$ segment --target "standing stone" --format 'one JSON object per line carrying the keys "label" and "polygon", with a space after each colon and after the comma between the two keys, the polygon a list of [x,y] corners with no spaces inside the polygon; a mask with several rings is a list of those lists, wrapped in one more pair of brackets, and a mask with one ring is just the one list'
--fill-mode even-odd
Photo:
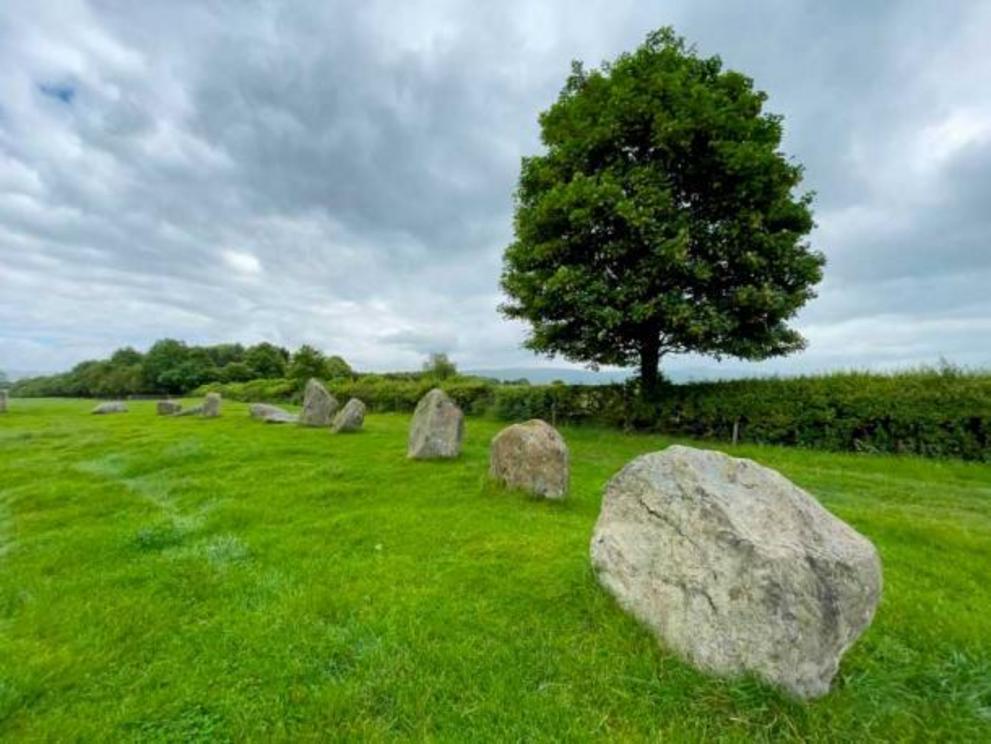
{"label": "standing stone", "polygon": [[415,459],[456,458],[460,453],[464,430],[464,417],[462,411],[442,390],[435,388],[426,394],[419,402],[415,410],[411,424],[408,445],[408,457]]}
{"label": "standing stone", "polygon": [[183,409],[171,415],[179,417],[199,416],[211,418],[219,417],[222,399],[220,393],[211,392],[206,395],[203,402],[199,405],[187,409]]}
{"label": "standing stone", "polygon": [[182,405],[179,401],[165,400],[161,400],[157,402],[156,409],[158,415],[172,415],[182,411]]}
{"label": "standing stone", "polygon": [[521,489],[548,499],[561,500],[566,497],[569,481],[569,455],[567,447],[559,432],[542,420],[534,419],[523,423],[511,425],[500,432],[492,439],[490,451],[490,476],[508,486]]}
{"label": "standing stone", "polygon": [[336,433],[347,433],[360,431],[362,429],[366,408],[365,404],[357,398],[350,398],[346,404],[336,415],[333,421],[332,430]]}
{"label": "standing stone", "polygon": [[249,405],[249,414],[252,419],[260,420],[266,423],[297,423],[299,417],[279,407],[272,405],[257,403]]}
{"label": "standing stone", "polygon": [[6,413],[8,406],[8,394],[6,389],[0,391],[0,413]]}
{"label": "standing stone", "polygon": [[207,418],[218,417],[220,414],[221,403],[222,399],[220,393],[212,392],[206,395],[202,407],[202,416]]}
{"label": "standing stone", "polygon": [[721,676],[751,672],[803,699],[826,694],[844,653],[871,623],[882,589],[881,563],[872,543],[822,507],[816,500],[774,470],[717,452],[674,446],[635,458],[607,484],[602,509],[591,542],[591,560],[599,580],[622,607],[648,626],[666,646],[695,666]]}
{"label": "standing stone", "polygon": [[312,378],[307,382],[304,392],[303,408],[299,418],[299,423],[304,426],[321,427],[326,427],[331,425],[333,417],[339,406],[337,401],[318,380]]}
{"label": "standing stone", "polygon": [[93,414],[105,414],[122,413],[128,411],[126,404],[121,401],[115,401],[111,402],[105,402],[98,405],[90,412]]}

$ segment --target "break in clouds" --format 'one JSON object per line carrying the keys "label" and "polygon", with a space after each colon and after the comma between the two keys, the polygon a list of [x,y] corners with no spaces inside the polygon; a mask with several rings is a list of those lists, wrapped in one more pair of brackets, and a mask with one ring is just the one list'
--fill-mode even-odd
{"label": "break in clouds", "polygon": [[366,370],[416,368],[427,351],[448,351],[463,369],[547,365],[519,347],[525,329],[498,316],[501,251],[511,238],[512,195],[521,157],[539,148],[537,114],[553,101],[575,57],[594,64],[637,46],[649,30],[669,23],[701,49],[754,77],[786,124],[785,150],[806,165],[806,186],[817,192],[814,243],[829,259],[819,297],[797,319],[811,346],[804,354],[755,366],[690,358],[667,360],[668,370],[746,373],[935,363],[940,355],[965,366],[991,363],[991,56],[986,53],[991,5],[971,2],[588,2],[145,2],[5,0],[0,6],[0,370],[58,370],[126,344],[142,348],[163,335],[198,343],[268,340],[291,348],[309,342]]}

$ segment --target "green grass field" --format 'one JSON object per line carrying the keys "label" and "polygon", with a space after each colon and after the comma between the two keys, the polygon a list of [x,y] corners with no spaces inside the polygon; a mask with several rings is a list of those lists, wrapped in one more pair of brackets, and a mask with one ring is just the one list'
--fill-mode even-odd
{"label": "green grass field", "polygon": [[884,560],[885,592],[874,624],[845,658],[831,695],[810,704],[797,703],[755,681],[709,679],[669,655],[597,586],[588,564],[588,543],[605,481],[633,456],[671,444],[671,439],[587,428],[563,429],[574,462],[572,494],[565,504],[540,503],[493,487],[486,480],[488,441],[502,424],[470,418],[464,455],[456,462],[411,462],[405,458],[407,415],[371,415],[361,435],[253,423],[242,405],[227,402],[221,420],[157,418],[153,402],[131,403],[128,415],[89,416],[90,401],[14,400],[0,423],[0,733],[5,740],[167,741],[395,739],[458,741],[782,739],[825,740],[991,740],[991,465],[749,447],[733,451],[782,471],[876,543]]}

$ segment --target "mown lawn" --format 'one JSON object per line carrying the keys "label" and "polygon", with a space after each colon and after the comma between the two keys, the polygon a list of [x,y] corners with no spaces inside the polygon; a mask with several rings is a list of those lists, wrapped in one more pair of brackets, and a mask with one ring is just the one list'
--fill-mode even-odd
{"label": "mown lawn", "polygon": [[872,739],[991,740],[991,466],[744,446],[735,451],[783,471],[876,543],[884,561],[885,592],[875,623],[844,660],[832,694],[811,704],[797,703],[754,681],[708,679],[667,654],[595,584],[586,552],[604,482],[634,455],[664,447],[673,440],[586,428],[564,429],[573,459],[572,498],[562,505],[535,502],[487,484],[487,445],[500,423],[470,419],[464,456],[456,462],[410,462],[404,457],[408,416],[372,415],[357,436],[259,424],[248,419],[245,406],[227,402],[221,420],[157,418],[151,402],[131,403],[128,415],[88,416],[92,401],[14,401],[0,420],[0,737],[7,740],[154,741],[433,739],[447,741],[793,739],[854,742]]}

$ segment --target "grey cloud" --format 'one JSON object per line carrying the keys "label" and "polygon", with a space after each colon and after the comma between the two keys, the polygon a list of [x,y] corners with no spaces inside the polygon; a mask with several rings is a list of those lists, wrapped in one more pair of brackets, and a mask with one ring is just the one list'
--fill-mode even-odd
{"label": "grey cloud", "polygon": [[292,347],[309,342],[365,368],[416,368],[427,351],[450,351],[465,369],[546,364],[518,347],[526,329],[497,315],[500,255],[511,236],[512,193],[521,157],[539,148],[536,115],[554,100],[574,57],[595,64],[639,43],[649,30],[671,22],[706,54],[718,53],[769,93],[768,109],[785,115],[786,151],[806,165],[807,186],[818,193],[815,243],[831,260],[819,297],[798,318],[811,343],[802,356],[755,365],[674,358],[669,367],[762,372],[932,362],[940,354],[976,365],[991,362],[990,306],[983,289],[991,279],[990,225],[985,206],[991,191],[991,63],[984,50],[991,10],[973,3],[674,2],[659,8],[636,2],[545,3],[391,2],[31,2],[14,0],[0,11],[0,368],[57,369],[124,344],[143,346],[166,334],[200,342],[268,340]]}

